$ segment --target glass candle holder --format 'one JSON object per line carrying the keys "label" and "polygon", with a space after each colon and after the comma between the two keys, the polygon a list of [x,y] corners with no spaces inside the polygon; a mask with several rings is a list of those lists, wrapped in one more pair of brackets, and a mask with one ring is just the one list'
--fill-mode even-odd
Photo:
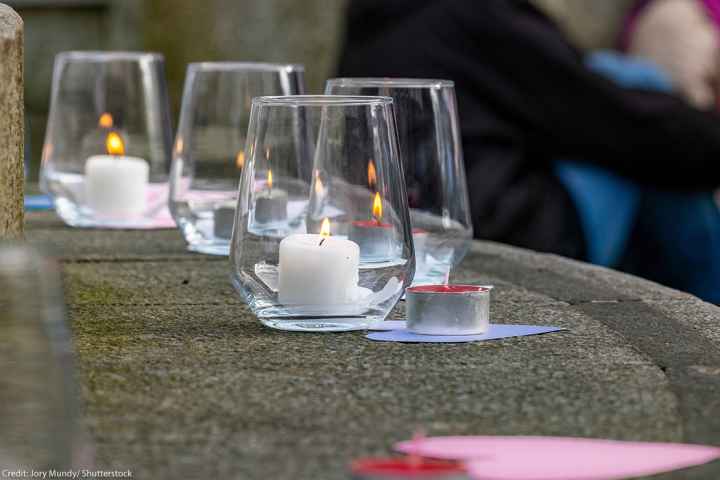
{"label": "glass candle holder", "polygon": [[[337,331],[369,328],[384,320],[410,283],[414,272],[414,257],[406,193],[399,158],[392,99],[384,97],[320,96],[257,97],[253,102],[230,256],[234,286],[263,324],[277,329],[307,331]],[[366,167],[370,158],[376,167],[375,177],[369,180]]]}
{"label": "glass candle holder", "polygon": [[171,137],[163,58],[159,54],[124,52],[63,52],[55,58],[51,102],[42,160],[40,179],[43,190],[53,197],[57,213],[68,225],[82,227],[105,227],[128,228],[148,226],[167,206]]}
{"label": "glass candle holder", "polygon": [[2,400],[0,404],[0,467],[7,470],[25,469],[44,470],[54,469],[61,470],[93,466],[89,446],[83,437],[79,421],[79,390],[75,382],[70,333],[65,321],[64,304],[58,265],[36,249],[19,244],[2,244],[0,249],[0,355]]}
{"label": "glass candle holder", "polygon": [[[473,234],[454,87],[453,82],[444,80],[368,78],[339,78],[327,80],[325,94],[348,95],[380,95],[392,97],[396,114],[401,155],[407,190],[416,256],[416,271],[413,285],[446,284],[452,267],[457,266],[467,253]],[[368,176],[376,175],[377,166],[367,159]]]}
{"label": "glass candle holder", "polygon": [[301,65],[219,62],[190,64],[187,73],[178,133],[176,137],[171,173],[170,209],[191,250],[207,254],[228,255],[237,200],[238,182],[245,160],[244,148],[253,96],[304,94],[304,69]]}

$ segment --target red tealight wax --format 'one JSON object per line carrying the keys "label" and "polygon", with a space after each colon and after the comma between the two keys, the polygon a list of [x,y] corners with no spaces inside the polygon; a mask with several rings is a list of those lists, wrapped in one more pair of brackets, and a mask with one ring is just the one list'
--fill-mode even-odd
{"label": "red tealight wax", "polygon": [[370,228],[392,228],[392,225],[387,223],[379,222],[376,220],[365,220],[361,221],[353,221],[352,224],[353,227]]}
{"label": "red tealight wax", "polygon": [[396,458],[375,458],[361,459],[352,463],[351,471],[355,480],[397,480],[412,479],[435,480],[467,480],[466,471],[458,462],[440,461],[432,461],[420,458],[404,457]]}

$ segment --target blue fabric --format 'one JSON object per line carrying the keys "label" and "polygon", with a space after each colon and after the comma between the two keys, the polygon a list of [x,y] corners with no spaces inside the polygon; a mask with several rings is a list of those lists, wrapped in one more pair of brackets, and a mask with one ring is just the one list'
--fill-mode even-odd
{"label": "blue fabric", "polygon": [[644,190],[635,223],[622,266],[623,270],[693,294],[709,302],[720,304],[720,212],[711,192],[683,193]]}
{"label": "blue fabric", "polygon": [[52,210],[54,208],[53,201],[51,197],[47,195],[25,195],[24,202],[24,207],[26,211]]}
{"label": "blue fabric", "polygon": [[658,66],[653,62],[641,58],[624,55],[609,51],[599,51],[586,56],[585,65],[593,71],[606,77],[621,86],[627,88],[633,88],[657,91],[671,91],[673,87],[670,77]]}
{"label": "blue fabric", "polygon": [[568,191],[578,212],[586,243],[587,260],[592,263],[610,267],[618,266],[625,250],[632,228],[641,196],[640,188],[632,182],[605,169],[591,165],[566,161],[556,163],[556,174]]}
{"label": "blue fabric", "polygon": [[[607,170],[593,165],[570,161],[561,161],[556,163],[556,174],[570,194],[578,211],[586,242],[588,260],[592,263],[605,266],[618,266],[629,237],[640,200],[641,190],[637,185]],[[623,87],[669,91],[672,86],[666,74],[651,62],[636,59],[607,51],[601,51],[587,56],[586,63],[590,69],[611,79]]]}
{"label": "blue fabric", "polygon": [[[689,292],[707,301],[720,304],[720,212],[711,192],[697,193],[680,193],[647,189],[605,169],[575,161],[557,161],[556,174],[571,196],[578,211],[586,238],[589,261],[596,264],[613,267]],[[627,88],[643,88],[651,90],[670,91],[672,86],[666,74],[653,64],[608,52],[600,52],[587,57],[588,67]]]}

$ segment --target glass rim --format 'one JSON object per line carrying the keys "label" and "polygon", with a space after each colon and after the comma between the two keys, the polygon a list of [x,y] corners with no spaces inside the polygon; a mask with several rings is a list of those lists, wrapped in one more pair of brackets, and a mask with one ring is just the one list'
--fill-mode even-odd
{"label": "glass rim", "polygon": [[160,53],[154,52],[132,51],[111,51],[89,50],[72,50],[70,51],[64,51],[57,54],[56,58],[60,60],[76,60],[99,61],[128,60],[128,61],[153,60],[164,60],[164,56]]}
{"label": "glass rim", "polygon": [[277,71],[296,72],[304,72],[305,68],[303,64],[289,63],[253,62],[219,61],[212,61],[208,62],[192,62],[188,64],[188,70],[201,71],[232,71],[237,70],[260,71],[266,71],[273,72]]}
{"label": "glass rim", "polygon": [[380,87],[411,88],[454,88],[454,81],[445,79],[411,78],[375,77],[337,77],[326,80],[326,86],[357,86]]}
{"label": "glass rim", "polygon": [[298,107],[329,106],[359,106],[390,105],[393,103],[393,98],[386,96],[369,96],[347,95],[289,95],[285,96],[261,96],[253,98],[253,106],[275,106]]}

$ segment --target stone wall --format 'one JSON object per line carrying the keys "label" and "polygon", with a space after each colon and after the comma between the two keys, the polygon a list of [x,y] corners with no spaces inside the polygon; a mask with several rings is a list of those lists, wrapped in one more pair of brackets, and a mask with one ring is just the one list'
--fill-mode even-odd
{"label": "stone wall", "polygon": [[22,236],[23,226],[23,186],[24,180],[23,157],[24,124],[23,107],[23,26],[21,18],[8,6],[0,3],[0,103],[2,114],[0,114],[0,239],[15,238]]}
{"label": "stone wall", "polygon": [[321,93],[326,78],[334,72],[341,37],[345,4],[345,0],[212,0],[201,2],[194,0],[155,0],[144,4],[144,44],[147,49],[163,52],[166,56],[170,95],[177,113],[187,63],[207,60],[224,61],[259,61],[300,63],[306,65],[306,79],[309,93]]}

